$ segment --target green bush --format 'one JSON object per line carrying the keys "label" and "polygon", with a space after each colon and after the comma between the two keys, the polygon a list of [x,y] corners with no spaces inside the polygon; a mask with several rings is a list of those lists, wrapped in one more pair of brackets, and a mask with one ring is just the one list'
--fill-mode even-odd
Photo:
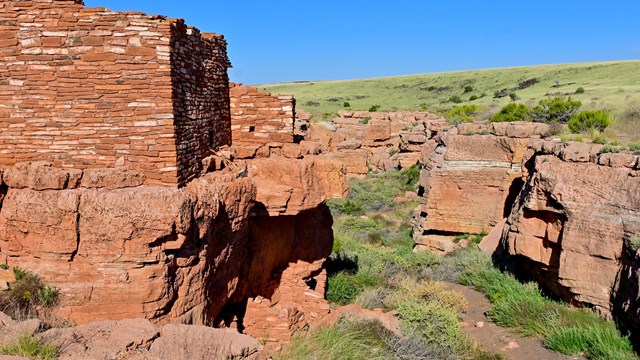
{"label": "green bush", "polygon": [[464,87],[464,93],[469,93],[475,90],[474,89],[472,86],[468,85]]}
{"label": "green bush", "polygon": [[372,105],[371,107],[370,105],[369,112],[376,112],[380,110],[381,106],[379,105]]}
{"label": "green bush", "polygon": [[510,99],[513,101],[515,101],[519,99],[519,96],[514,92],[513,92],[509,94]]}
{"label": "green bush", "polygon": [[542,99],[537,106],[533,108],[531,112],[532,120],[536,122],[553,123],[553,122],[566,123],[573,115],[577,113],[582,105],[581,101],[574,100],[570,97],[567,98],[563,97],[556,97],[554,98]]}
{"label": "green bush", "polygon": [[454,103],[458,104],[463,102],[463,100],[458,95],[454,95],[450,97],[449,97],[448,101]]}
{"label": "green bush", "polygon": [[362,204],[358,201],[347,198],[345,199],[332,199],[326,202],[327,204],[332,211],[334,213],[352,216],[360,216],[365,214]]}
{"label": "green bush", "polygon": [[612,144],[606,144],[599,152],[599,154],[610,153],[619,153],[623,150],[622,147],[618,146],[610,145]]}
{"label": "green bush", "polygon": [[353,303],[358,296],[367,288],[372,288],[381,284],[382,280],[375,274],[369,271],[360,271],[355,274],[351,274],[342,272],[328,278],[326,297],[329,302],[341,305],[345,305]]}
{"label": "green bush", "polygon": [[445,114],[445,118],[451,123],[471,122],[475,120],[474,116],[478,111],[478,106],[474,104],[469,105],[455,106]]}
{"label": "green bush", "polygon": [[42,279],[36,275],[28,271],[15,267],[13,269],[16,280],[9,284],[9,290],[0,292],[0,309],[8,315],[16,319],[25,319],[37,317],[42,307],[47,308],[57,305],[59,295],[58,290],[53,287],[46,285]]}
{"label": "green bush", "polygon": [[351,104],[348,102],[344,102],[343,105],[344,108],[348,108],[351,107]]}
{"label": "green bush", "polygon": [[9,268],[10,267],[6,264],[0,264],[0,269],[3,270],[8,270]]}
{"label": "green bush", "polygon": [[611,125],[611,117],[608,113],[601,110],[586,110],[579,113],[572,115],[567,124],[569,129],[573,133],[578,133],[590,130],[603,131]]}
{"label": "green bush", "polygon": [[365,117],[361,120],[360,119],[360,123],[365,125],[368,124],[371,119],[371,117],[367,117],[369,116]]}
{"label": "green bush", "polygon": [[469,97],[469,101],[474,101],[478,99],[479,97],[477,95],[473,95]]}
{"label": "green bush", "polygon": [[575,92],[575,94],[583,94],[585,93],[585,89],[582,87],[578,87]]}
{"label": "green bush", "polygon": [[506,89],[496,90],[494,93],[494,98],[500,98],[508,96],[510,92],[509,89],[505,88]]}
{"label": "green bush", "polygon": [[531,121],[530,108],[523,104],[510,103],[502,108],[501,110],[492,117],[491,122],[500,122],[523,121]]}

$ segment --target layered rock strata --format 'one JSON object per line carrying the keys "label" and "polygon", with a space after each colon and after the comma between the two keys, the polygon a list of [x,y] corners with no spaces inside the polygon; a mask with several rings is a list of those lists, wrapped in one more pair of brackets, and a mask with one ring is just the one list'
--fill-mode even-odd
{"label": "layered rock strata", "polygon": [[[182,189],[142,186],[139,178],[129,173],[64,170],[42,163],[20,164],[2,171],[1,189],[4,196],[0,204],[0,263],[31,270],[60,289],[62,298],[56,314],[77,323],[145,317],[156,323],[176,323],[235,326],[257,336],[251,329],[262,329],[263,325],[256,325],[271,313],[286,314],[279,317],[278,326],[286,326],[287,335],[279,334],[278,340],[285,339],[319,313],[329,310],[322,293],[326,275],[321,267],[332,246],[331,215],[323,202],[330,197],[342,197],[347,190],[342,167],[322,159],[255,161],[247,172],[217,172],[203,176]],[[268,306],[255,306],[263,310],[247,311],[247,304],[252,298],[269,299]],[[314,287],[307,284],[314,281],[320,284]]]}
{"label": "layered rock strata", "polygon": [[510,212],[511,206],[520,189],[522,172],[521,165],[530,138],[539,136],[549,130],[545,124],[521,123],[496,123],[487,125],[471,124],[463,124],[444,133],[437,138],[437,144],[424,146],[422,163],[424,167],[421,173],[420,192],[424,199],[422,204],[416,209],[414,217],[414,239],[417,250],[429,249],[446,254],[459,246],[452,239],[454,235],[465,234],[477,234],[488,232]]}
{"label": "layered rock strata", "polygon": [[513,258],[511,262],[517,271],[538,281],[547,290],[574,304],[594,308],[605,317],[609,317],[614,310],[622,318],[637,318],[638,299],[637,266],[637,254],[638,246],[633,239],[640,239],[640,158],[632,153],[602,153],[603,145],[535,140],[523,160],[526,170],[523,175],[525,184],[515,203],[504,229],[502,238],[503,246]]}

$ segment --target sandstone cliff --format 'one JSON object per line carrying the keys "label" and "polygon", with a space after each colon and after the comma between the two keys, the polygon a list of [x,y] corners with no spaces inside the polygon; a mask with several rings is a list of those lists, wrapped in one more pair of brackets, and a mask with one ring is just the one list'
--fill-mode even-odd
{"label": "sandstone cliff", "polygon": [[[622,153],[601,153],[602,145],[591,145],[579,143],[566,144],[552,141],[534,141],[524,159],[526,170],[523,176],[525,184],[515,203],[503,232],[502,240],[505,248],[514,258],[511,262],[517,271],[540,282],[544,288],[572,303],[595,308],[607,318],[613,310],[637,311],[637,284],[631,284],[636,260],[637,245],[632,245],[632,239],[640,233],[640,169],[638,156]],[[626,305],[621,304],[619,300],[627,296]]]}
{"label": "sandstone cliff", "polygon": [[[343,196],[346,189],[343,168],[323,159],[287,160],[253,162],[247,174],[228,171],[203,175],[182,189],[144,186],[137,173],[125,171],[62,170],[43,163],[20,164],[2,171],[0,207],[0,263],[32,270],[61,290],[61,301],[57,314],[78,323],[145,317],[157,323],[181,323],[239,327],[258,337],[266,335],[252,330],[267,327],[283,328],[281,333],[275,334],[276,340],[286,340],[291,334],[328,308],[323,298],[325,275],[322,265],[332,246],[331,215],[324,203],[327,198]],[[252,305],[254,298],[270,300],[268,304],[261,300],[261,305]],[[307,284],[314,281],[321,285],[311,287]]]}
{"label": "sandstone cliff", "polygon": [[424,168],[421,174],[420,192],[424,199],[423,204],[416,209],[414,220],[414,239],[418,250],[427,249],[442,252],[450,252],[457,246],[451,241],[454,235],[469,233],[476,234],[490,231],[509,212],[511,204],[519,191],[521,183],[514,181],[522,177],[521,163],[530,138],[544,134],[547,130],[546,125],[525,123],[498,123],[488,125],[464,124],[449,130],[437,138],[436,146],[428,145],[424,148],[422,161]]}

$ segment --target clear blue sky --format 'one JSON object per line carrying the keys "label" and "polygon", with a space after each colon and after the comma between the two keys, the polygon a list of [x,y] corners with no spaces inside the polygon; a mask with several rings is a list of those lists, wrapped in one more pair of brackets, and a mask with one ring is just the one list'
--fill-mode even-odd
{"label": "clear blue sky", "polygon": [[253,84],[301,80],[348,79],[496,67],[575,62],[640,59],[640,0],[533,0],[529,1],[503,0],[488,1],[422,0],[361,1],[357,0],[287,0],[265,1],[213,0],[84,0],[87,6],[102,6],[117,10],[134,10],[185,18],[187,23],[204,31],[224,34],[229,43],[229,55],[234,67],[230,73],[232,80]]}

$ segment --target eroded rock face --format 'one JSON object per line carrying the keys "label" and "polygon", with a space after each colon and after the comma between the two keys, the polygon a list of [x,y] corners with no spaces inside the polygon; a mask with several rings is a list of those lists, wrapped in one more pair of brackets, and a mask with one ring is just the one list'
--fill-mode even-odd
{"label": "eroded rock face", "polygon": [[[266,160],[249,164],[244,171],[218,172],[202,176],[181,189],[145,186],[112,188],[113,181],[102,175],[95,177],[103,187],[68,187],[69,174],[41,164],[28,164],[17,169],[5,169],[4,174],[25,170],[30,174],[44,179],[30,178],[19,187],[10,187],[19,180],[10,180],[0,207],[0,262],[32,271],[60,289],[62,298],[56,314],[80,324],[103,320],[146,318],[157,324],[174,323],[236,326],[249,332],[270,314],[278,314],[281,323],[294,323],[277,340],[285,340],[329,307],[323,298],[326,279],[322,266],[332,247],[331,214],[323,202],[330,198],[343,196],[347,190],[342,166],[326,159]],[[250,311],[246,308],[255,298],[268,299],[269,303]],[[67,179],[56,189],[41,185],[56,177]],[[319,283],[315,291],[306,282],[312,280]]]}
{"label": "eroded rock face", "polygon": [[529,123],[501,123],[487,125],[473,124],[464,124],[450,130],[441,136],[435,149],[429,144],[423,153],[425,168],[422,172],[420,184],[424,198],[424,204],[417,208],[414,218],[414,238],[418,249],[428,249],[443,253],[450,252],[458,246],[451,241],[451,235],[470,233],[476,234],[488,232],[507,215],[515,198],[520,190],[521,183],[515,180],[522,176],[521,164],[530,138],[546,132],[545,125]]}
{"label": "eroded rock face", "polygon": [[[611,313],[613,300],[637,291],[637,284],[628,287],[619,285],[628,282],[635,266],[635,251],[631,250],[630,241],[636,234],[640,234],[640,173],[636,167],[637,157],[629,154],[598,154],[601,146],[578,143],[562,144],[551,141],[538,141],[533,143],[529,153],[524,160],[527,165],[525,174],[526,184],[519,196],[505,226],[502,241],[509,254],[516,257],[512,262],[516,269],[534,278],[547,289],[573,303],[593,307],[607,318]],[[626,300],[637,303],[636,295]],[[627,303],[627,310],[634,308]]]}

